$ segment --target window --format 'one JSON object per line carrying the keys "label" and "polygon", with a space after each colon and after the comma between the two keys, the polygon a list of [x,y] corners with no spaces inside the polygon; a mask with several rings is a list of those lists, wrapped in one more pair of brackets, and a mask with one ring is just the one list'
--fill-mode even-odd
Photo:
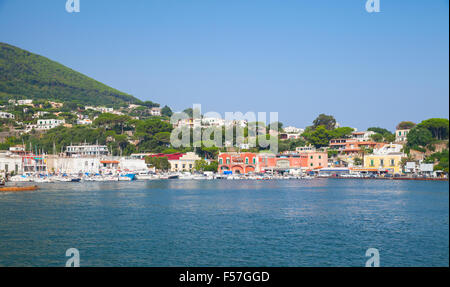
{"label": "window", "polygon": [[310,163],[311,168],[313,165],[313,163]]}
{"label": "window", "polygon": [[192,164],[189,164],[189,168],[192,169]]}
{"label": "window", "polygon": [[372,158],[370,161],[370,166],[374,166],[374,160]]}
{"label": "window", "polygon": [[382,159],[380,159],[380,166],[384,166],[384,160]]}
{"label": "window", "polygon": [[230,164],[230,159],[228,157],[226,160],[226,164]]}
{"label": "window", "polygon": [[310,159],[313,159],[313,156],[311,154]]}
{"label": "window", "polygon": [[321,156],[319,154],[318,158],[321,159]]}
{"label": "window", "polygon": [[219,164],[222,165],[223,163],[223,159],[221,157],[219,160]]}
{"label": "window", "polygon": [[249,162],[249,161],[248,157],[246,157],[245,162],[247,165]]}
{"label": "window", "polygon": [[253,164],[256,164],[256,157],[254,157],[253,160]]}
{"label": "window", "polygon": [[391,159],[391,160],[390,163],[391,161],[391,166],[395,166],[395,159]]}

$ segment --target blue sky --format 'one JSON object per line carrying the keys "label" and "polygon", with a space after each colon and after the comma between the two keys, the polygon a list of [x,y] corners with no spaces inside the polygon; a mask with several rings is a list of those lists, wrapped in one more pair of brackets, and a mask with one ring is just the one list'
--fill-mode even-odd
{"label": "blue sky", "polygon": [[196,102],[202,104],[203,111],[279,112],[279,118],[285,125],[308,126],[319,113],[333,114],[341,125],[364,129],[371,126],[379,126],[393,130],[399,121],[408,120],[417,122],[430,117],[449,117],[449,0],[381,0],[381,12],[368,14],[365,9],[365,0],[153,0],[116,1],[112,0],[81,0],[81,12],[70,14],[65,11],[65,0],[0,0],[0,41],[8,43],[52,59],[102,82],[144,100],[152,100],[180,111]]}

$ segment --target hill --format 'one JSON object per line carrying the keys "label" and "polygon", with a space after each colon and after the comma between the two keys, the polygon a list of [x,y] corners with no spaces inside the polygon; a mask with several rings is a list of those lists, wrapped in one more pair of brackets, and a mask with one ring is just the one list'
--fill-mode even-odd
{"label": "hill", "polygon": [[62,102],[74,102],[85,105],[96,105],[115,106],[124,105],[128,103],[141,103],[141,101],[132,96],[114,89],[56,62],[42,56],[34,54],[16,47],[0,42],[0,100],[11,99],[31,99],[35,100],[44,99]]}

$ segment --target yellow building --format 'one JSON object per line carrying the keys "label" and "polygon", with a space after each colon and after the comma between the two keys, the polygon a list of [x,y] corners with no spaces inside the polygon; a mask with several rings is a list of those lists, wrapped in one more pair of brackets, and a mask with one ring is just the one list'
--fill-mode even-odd
{"label": "yellow building", "polygon": [[374,154],[364,155],[364,168],[371,169],[377,169],[381,172],[387,172],[392,174],[401,173],[401,160],[404,155],[401,153],[397,153],[393,154],[377,154],[379,155]]}

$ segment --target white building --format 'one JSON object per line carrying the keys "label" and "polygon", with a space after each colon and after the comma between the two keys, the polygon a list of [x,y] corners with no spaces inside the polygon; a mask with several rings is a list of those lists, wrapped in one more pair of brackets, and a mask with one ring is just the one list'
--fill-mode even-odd
{"label": "white building", "polygon": [[316,151],[316,148],[314,146],[310,145],[309,146],[297,147],[296,146],[296,151],[297,153],[314,152]]}
{"label": "white building", "polygon": [[108,155],[109,153],[108,149],[106,145],[93,145],[86,144],[82,145],[73,145],[66,147],[66,151],[65,152],[67,156],[72,157],[82,157],[97,156]]}
{"label": "white building", "polygon": [[132,104],[131,104],[129,104],[128,109],[135,109],[143,106],[140,105]]}
{"label": "white building", "polygon": [[102,113],[113,113],[114,111],[114,109],[113,108],[101,107],[85,106],[85,110],[91,110],[98,111]]}
{"label": "white building", "polygon": [[353,133],[352,131],[352,136],[351,138],[358,141],[362,142],[363,141],[370,141],[371,139],[370,137],[376,133],[372,131],[354,131]]}
{"label": "white building", "polygon": [[192,171],[193,171],[194,167],[195,167],[195,163],[197,160],[201,160],[201,158],[193,152],[189,152],[176,159],[172,160],[168,160],[171,166],[171,171],[175,172]]}
{"label": "white building", "polygon": [[147,165],[143,159],[121,158],[119,162],[119,166],[121,170],[128,171],[144,171],[148,170],[148,169]]}
{"label": "white building", "polygon": [[155,154],[153,153],[135,153],[130,155],[130,158],[135,159],[137,159],[142,160],[146,158],[144,157],[150,156]]}
{"label": "white building", "polygon": [[17,101],[17,105],[28,105],[28,106],[32,105],[33,101],[32,99],[26,99],[24,100],[19,100]]}
{"label": "white building", "polygon": [[378,149],[374,149],[373,152],[374,155],[387,155],[395,153],[402,153],[403,145],[399,144],[387,144],[382,147]]}
{"label": "white building", "polygon": [[288,127],[283,128],[284,132],[290,134],[300,134],[304,132],[304,129],[299,128],[291,126],[286,126]]}
{"label": "white building", "polygon": [[0,118],[5,119],[13,119],[16,117],[13,114],[5,112],[1,112],[0,110]]}
{"label": "white building", "polygon": [[161,116],[161,108],[157,107],[152,107],[150,110],[150,114],[153,116]]}
{"label": "white building", "polygon": [[403,130],[396,130],[395,134],[396,136],[396,140],[394,141],[399,142],[407,142],[407,136],[410,130],[411,129],[405,129]]}
{"label": "white building", "polygon": [[47,130],[52,129],[58,126],[65,124],[65,120],[63,118],[62,120],[58,119],[39,119],[37,122],[36,129],[39,130]]}
{"label": "white building", "polygon": [[78,125],[90,125],[92,124],[92,120],[88,119],[78,119],[77,122]]}
{"label": "white building", "polygon": [[1,152],[0,155],[0,173],[3,174],[12,174],[10,173],[18,174],[22,173],[23,168],[22,157],[15,155],[10,152]]}
{"label": "white building", "polygon": [[206,117],[208,118],[202,118],[202,125],[207,126],[215,126],[220,127],[225,125],[225,120],[221,118]]}
{"label": "white building", "polygon": [[39,118],[49,113],[50,112],[44,111],[40,111],[36,112],[33,116],[33,118]]}

